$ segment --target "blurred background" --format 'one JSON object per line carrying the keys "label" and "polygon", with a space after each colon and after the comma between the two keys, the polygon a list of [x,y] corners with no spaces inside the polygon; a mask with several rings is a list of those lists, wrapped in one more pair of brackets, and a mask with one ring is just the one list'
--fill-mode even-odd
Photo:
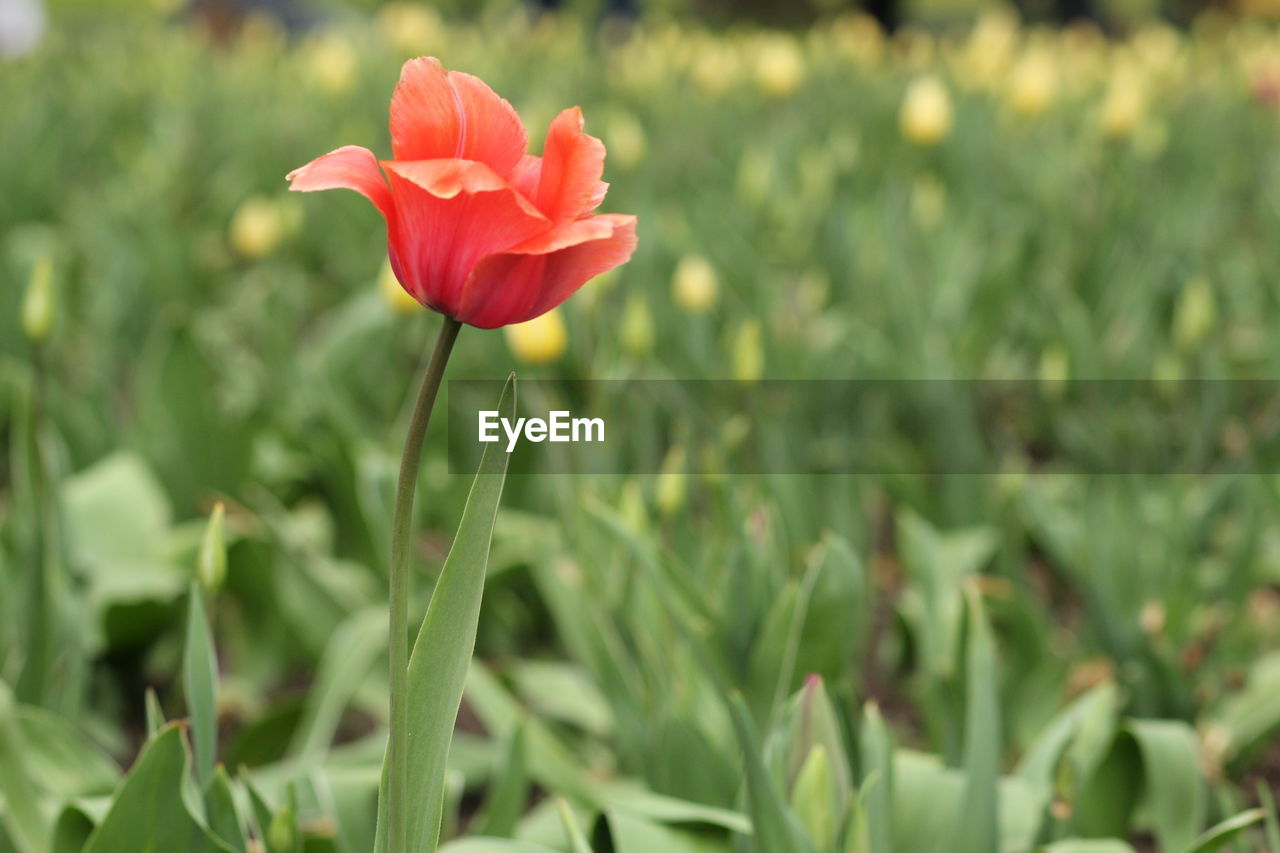
{"label": "blurred background", "polygon": [[[391,495],[412,393],[438,319],[407,302],[386,267],[382,219],[356,194],[288,195],[285,173],[342,144],[388,153],[387,104],[403,60],[426,53],[481,77],[520,110],[536,152],[551,117],[575,103],[608,147],[606,211],[638,214],[641,246],[632,262],[529,326],[462,333],[449,375],[462,378],[613,379],[1018,379],[1053,385],[1073,380],[1257,380],[1280,376],[1280,50],[1271,1],[1030,0],[1021,10],[954,1],[682,0],[391,3],[290,0],[0,0],[0,677],[26,744],[24,779],[72,851],[88,835],[147,734],[147,689],[168,718],[182,717],[183,615],[202,531],[216,502],[226,505],[228,565],[210,603],[220,670],[220,757],[278,806],[293,789],[307,850],[368,851],[386,714],[385,593]],[[781,850],[737,833],[769,811],[743,794],[743,775],[762,754],[777,795],[818,850],[951,851],[975,796],[999,799],[999,849],[1025,852],[1069,838],[1112,839],[1128,846],[1047,849],[1187,852],[1211,823],[1248,816],[1225,850],[1280,850],[1273,802],[1280,766],[1280,480],[1247,464],[1238,409],[1205,406],[1203,429],[1220,438],[1226,473],[1133,477],[1063,474],[1033,441],[985,458],[986,476],[928,476],[929,442],[892,447],[903,474],[830,477],[702,475],[706,459],[751,429],[751,412],[708,441],[668,434],[659,475],[513,476],[502,499],[473,675],[452,760],[450,831],[526,838],[567,851],[551,794],[565,796],[597,850]],[[421,474],[414,560],[419,615],[458,522],[470,477],[449,469],[438,417]],[[979,435],[972,413],[958,410],[935,423],[939,438]],[[10,807],[0,806],[0,851],[25,850]],[[1071,425],[1079,442],[1129,426],[1084,419]],[[737,692],[750,710],[750,730],[734,727],[724,697]],[[799,773],[817,736],[826,769]]]}

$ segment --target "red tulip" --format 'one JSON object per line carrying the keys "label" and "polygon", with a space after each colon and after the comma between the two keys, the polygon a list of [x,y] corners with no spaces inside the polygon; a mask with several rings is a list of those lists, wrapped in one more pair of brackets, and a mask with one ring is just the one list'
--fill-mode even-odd
{"label": "red tulip", "polygon": [[292,191],[346,188],[360,192],[376,206],[387,222],[389,261],[403,288],[420,303],[452,318],[479,328],[494,328],[531,319],[559,305],[588,280],[629,260],[637,243],[634,215],[593,215],[609,186],[600,180],[606,149],[601,141],[584,133],[580,109],[567,109],[552,121],[541,158],[527,153],[528,135],[516,111],[477,77],[445,69],[434,57],[407,61],[392,99],[389,119],[394,160],[378,162],[370,150],[354,145],[337,149],[288,174]]}

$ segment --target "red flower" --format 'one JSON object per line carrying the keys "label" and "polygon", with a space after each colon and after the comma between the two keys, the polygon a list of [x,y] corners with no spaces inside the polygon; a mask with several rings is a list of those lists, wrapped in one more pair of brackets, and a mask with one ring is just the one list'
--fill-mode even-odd
{"label": "red flower", "polygon": [[601,141],[582,132],[583,120],[579,108],[566,109],[551,124],[541,158],[527,153],[528,135],[515,110],[477,77],[445,69],[434,57],[407,61],[392,99],[390,115],[393,160],[381,162],[385,178],[372,152],[356,145],[339,148],[288,174],[292,191],[346,188],[360,192],[378,208],[387,222],[390,263],[403,288],[421,304],[475,327],[492,328],[533,319],[560,304],[588,280],[629,260],[637,243],[634,215],[593,215],[609,186],[600,180],[606,150]]}

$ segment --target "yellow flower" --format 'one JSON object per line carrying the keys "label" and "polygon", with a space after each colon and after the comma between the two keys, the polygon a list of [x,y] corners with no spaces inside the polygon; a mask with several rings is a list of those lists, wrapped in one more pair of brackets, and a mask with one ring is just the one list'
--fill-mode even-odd
{"label": "yellow flower", "polygon": [[738,73],[738,64],[736,55],[730,47],[717,41],[704,44],[695,56],[690,70],[693,80],[704,93],[714,96],[720,95],[729,89]]}
{"label": "yellow flower", "polygon": [[383,265],[377,280],[378,290],[384,301],[395,313],[405,315],[412,314],[423,310],[423,306],[407,292],[396,277],[388,260]]}
{"label": "yellow flower", "polygon": [[319,89],[327,94],[338,95],[348,92],[354,87],[359,72],[359,58],[348,39],[336,33],[327,33],[317,37],[309,43],[305,51],[305,57],[308,79]]}
{"label": "yellow flower", "polygon": [[1060,398],[1065,388],[1065,384],[1070,377],[1070,363],[1069,354],[1061,344],[1055,343],[1049,346],[1043,351],[1038,369],[1039,379],[1043,387],[1045,394],[1051,398]]}
{"label": "yellow flower", "polygon": [[681,259],[676,268],[672,282],[674,300],[679,307],[687,312],[696,314],[707,312],[717,304],[719,285],[715,270],[705,258],[699,255],[690,255]]}
{"label": "yellow flower", "polygon": [[941,223],[945,215],[947,196],[946,186],[934,174],[924,174],[916,177],[912,185],[910,200],[912,220],[921,231],[931,231]]}
{"label": "yellow flower", "polygon": [[762,339],[762,330],[759,321],[754,318],[749,318],[740,326],[734,340],[732,364],[735,379],[744,382],[754,382],[760,379],[764,371],[765,355]]}
{"label": "yellow flower", "polygon": [[794,40],[784,36],[776,36],[767,40],[760,45],[756,58],[756,81],[761,92],[770,97],[782,98],[793,94],[800,85],[805,75],[804,57]]}
{"label": "yellow flower", "polygon": [[1173,337],[1178,347],[1185,352],[1194,351],[1212,329],[1216,322],[1217,311],[1213,292],[1208,280],[1202,276],[1195,276],[1186,283],[1176,305],[1173,321]]}
{"label": "yellow flower", "polygon": [[559,359],[567,349],[567,330],[561,311],[557,308],[526,322],[503,327],[505,337],[509,347],[518,360],[531,365],[538,365],[551,363]]}
{"label": "yellow flower", "polygon": [[32,270],[22,304],[21,315],[21,324],[24,333],[31,343],[39,344],[47,339],[52,329],[55,315],[55,286],[52,263],[49,257],[45,256],[37,260]]}
{"label": "yellow flower", "polygon": [[686,452],[683,447],[677,445],[671,448],[664,459],[655,483],[655,502],[661,514],[665,516],[673,515],[684,506],[687,491],[686,476]]}
{"label": "yellow flower", "polygon": [[383,7],[378,14],[378,25],[385,40],[403,56],[414,56],[431,52],[439,47],[443,39],[443,25],[439,16],[433,9],[422,3],[408,2],[393,2]]}
{"label": "yellow flower", "polygon": [[229,238],[232,248],[242,257],[253,260],[267,256],[277,248],[290,228],[286,211],[275,201],[261,196],[252,196],[244,201],[236,211],[231,222]]}
{"label": "yellow flower", "polygon": [[1039,116],[1047,110],[1056,94],[1058,85],[1056,68],[1052,56],[1043,50],[1036,50],[1025,55],[1014,68],[1010,77],[1007,93],[1008,103],[1016,113],[1029,118]]}
{"label": "yellow flower", "polygon": [[652,316],[645,302],[640,297],[632,297],[625,305],[622,317],[620,337],[623,348],[634,356],[645,356],[651,351],[654,343],[654,326]]}
{"label": "yellow flower", "polygon": [[905,137],[913,143],[924,146],[936,145],[949,134],[952,123],[952,110],[950,96],[946,87],[940,78],[931,73],[918,78],[911,83],[905,95],[900,114],[901,129]]}
{"label": "yellow flower", "polygon": [[628,113],[619,112],[610,116],[604,133],[608,146],[609,164],[628,170],[633,169],[642,163],[647,153],[647,140],[643,127],[635,117]]}
{"label": "yellow flower", "polygon": [[1102,102],[1099,107],[1098,119],[1104,134],[1117,139],[1130,135],[1139,124],[1145,113],[1146,95],[1141,78],[1135,70],[1125,67],[1116,68]]}
{"label": "yellow flower", "polygon": [[1006,7],[995,7],[984,12],[976,23],[961,57],[961,66],[966,81],[977,88],[994,89],[1003,81],[1018,41],[1019,31],[1016,13]]}

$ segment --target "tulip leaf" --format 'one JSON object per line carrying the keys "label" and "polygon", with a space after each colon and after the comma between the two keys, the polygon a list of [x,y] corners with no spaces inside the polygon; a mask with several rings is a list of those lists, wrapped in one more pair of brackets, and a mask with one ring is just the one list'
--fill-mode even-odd
{"label": "tulip leaf", "polygon": [[197,582],[190,585],[183,667],[183,687],[190,718],[195,757],[196,777],[203,789],[213,777],[217,747],[217,679],[215,654],[203,602],[203,595]]}
{"label": "tulip leaf", "polygon": [[1190,845],[1205,825],[1208,806],[1207,792],[1200,778],[1200,759],[1196,732],[1187,724],[1181,721],[1142,720],[1129,722],[1126,729],[1134,739],[1142,755],[1145,796],[1151,815],[1153,832],[1163,853],[1178,853]]}
{"label": "tulip leaf", "polygon": [[183,792],[183,781],[189,771],[189,757],[179,724],[170,724],[149,742],[117,792],[109,810],[85,846],[84,853],[118,853],[122,851],[181,851],[185,853],[229,853],[231,848],[211,838],[206,830],[190,813]]}
{"label": "tulip leaf", "polygon": [[[475,642],[492,533],[503,488],[509,456],[499,444],[488,444],[485,448],[452,547],[439,576],[410,657],[407,682],[408,700],[408,788],[415,800],[408,806],[407,849],[414,851],[435,851],[444,811],[446,762]],[[513,417],[517,405],[514,373],[505,385],[498,407],[505,417]],[[380,798],[377,850],[384,851],[387,844],[385,796]]]}
{"label": "tulip leaf", "polygon": [[1253,809],[1236,815],[1211,828],[1193,842],[1183,853],[1214,853],[1223,849],[1230,843],[1234,841],[1246,830],[1265,819],[1267,813],[1261,809]]}
{"label": "tulip leaf", "polygon": [[967,703],[964,757],[966,784],[963,807],[955,850],[959,853],[988,853],[999,848],[998,782],[1001,745],[997,665],[994,639],[978,592],[972,585],[969,589],[969,617],[967,651]]}

